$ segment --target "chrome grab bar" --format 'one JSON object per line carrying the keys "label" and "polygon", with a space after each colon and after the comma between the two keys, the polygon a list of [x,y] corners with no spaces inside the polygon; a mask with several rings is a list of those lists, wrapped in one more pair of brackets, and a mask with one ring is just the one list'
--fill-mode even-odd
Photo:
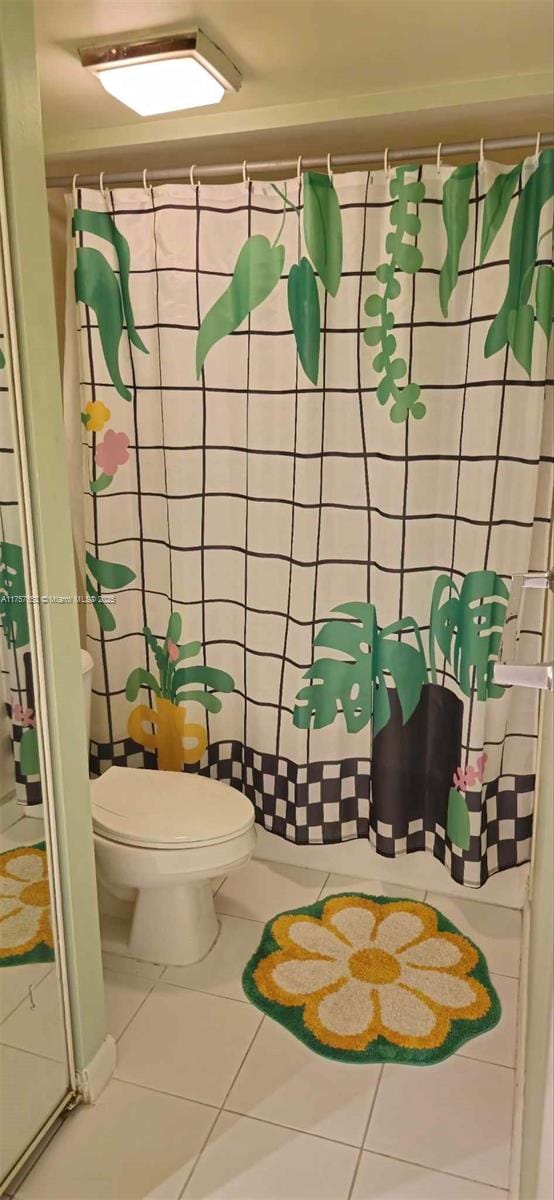
{"label": "chrome grab bar", "polygon": [[554,590],[554,570],[541,573],[522,573],[513,575],[509,609],[506,619],[499,660],[493,664],[493,681],[502,686],[518,686],[549,691],[554,691],[554,664],[550,662],[542,662],[536,664],[505,662],[506,641],[510,641],[510,649],[515,657],[519,632],[519,623],[522,591],[528,589]]}

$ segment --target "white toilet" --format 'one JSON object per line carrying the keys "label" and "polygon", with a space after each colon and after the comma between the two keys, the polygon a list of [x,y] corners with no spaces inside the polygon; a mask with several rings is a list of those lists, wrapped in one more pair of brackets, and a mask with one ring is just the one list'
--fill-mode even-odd
{"label": "white toilet", "polygon": [[[254,807],[238,790],[201,775],[143,769],[112,767],[91,783],[92,814],[98,880],[110,898],[127,905],[132,916],[128,950],[136,958],[176,965],[186,965],[200,960],[215,942],[218,931],[211,882],[214,877],[234,871],[247,863],[255,848]],[[83,679],[87,717],[90,711],[92,659],[82,651]]]}

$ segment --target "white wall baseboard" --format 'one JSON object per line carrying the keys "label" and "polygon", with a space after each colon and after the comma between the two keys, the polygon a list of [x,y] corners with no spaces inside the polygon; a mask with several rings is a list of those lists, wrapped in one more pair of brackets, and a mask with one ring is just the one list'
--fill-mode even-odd
{"label": "white wall baseboard", "polygon": [[108,1034],[91,1061],[85,1068],[77,1073],[77,1085],[84,1104],[94,1104],[112,1077],[116,1063],[116,1044],[114,1038]]}

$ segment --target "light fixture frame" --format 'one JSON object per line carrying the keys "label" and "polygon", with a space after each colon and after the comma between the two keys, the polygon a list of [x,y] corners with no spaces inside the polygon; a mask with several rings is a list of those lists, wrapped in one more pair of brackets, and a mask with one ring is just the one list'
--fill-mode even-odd
{"label": "light fixture frame", "polygon": [[241,86],[242,78],[238,69],[221,49],[214,44],[201,30],[162,35],[126,42],[112,42],[77,48],[82,66],[97,75],[116,67],[181,58],[193,58],[215,78],[227,92],[237,92]]}

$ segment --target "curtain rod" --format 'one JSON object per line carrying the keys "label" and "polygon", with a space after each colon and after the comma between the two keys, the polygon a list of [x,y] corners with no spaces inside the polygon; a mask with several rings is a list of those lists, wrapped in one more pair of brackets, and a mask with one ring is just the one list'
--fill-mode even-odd
{"label": "curtain rod", "polygon": [[[328,167],[328,157],[302,156],[301,161],[297,158],[228,164],[220,164],[194,167],[195,182],[205,182],[214,178],[228,179],[235,176],[242,177],[243,171],[282,175],[297,171],[300,161],[302,171]],[[482,146],[487,152],[501,150],[517,150],[536,145],[537,135],[440,144],[440,158],[480,153]],[[362,154],[339,154],[330,156],[330,162],[333,169],[344,167],[364,167],[384,162],[385,151]],[[434,145],[404,149],[391,149],[387,154],[388,163],[407,162],[437,156],[438,145]],[[147,170],[147,182],[189,181],[191,176],[191,166]],[[130,171],[126,172],[103,172],[103,186],[122,184],[143,184],[143,171]],[[47,177],[47,188],[68,188],[72,186],[73,176]],[[77,176],[77,186],[96,186],[99,179],[99,173],[84,173]],[[540,136],[540,148],[554,147],[554,133],[548,133]]]}

